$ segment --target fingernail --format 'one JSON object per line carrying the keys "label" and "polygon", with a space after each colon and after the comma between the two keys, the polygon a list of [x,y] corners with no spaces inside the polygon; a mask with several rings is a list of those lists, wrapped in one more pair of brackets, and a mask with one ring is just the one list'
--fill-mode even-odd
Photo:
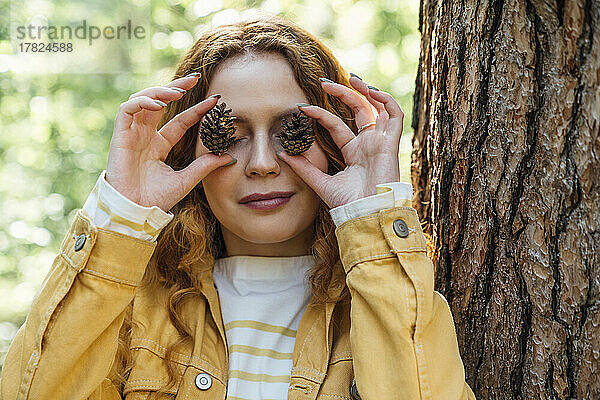
{"label": "fingernail", "polygon": [[159,105],[164,107],[168,105],[167,104],[159,100],[154,100],[155,103]]}
{"label": "fingernail", "polygon": [[186,91],[186,90],[179,88],[175,87],[171,87],[170,89],[177,92],[181,93],[185,93]]}
{"label": "fingernail", "polygon": [[199,72],[194,72],[192,73],[191,73],[187,75],[186,76],[186,77],[195,76],[201,76],[201,73]]}
{"label": "fingernail", "polygon": [[237,162],[237,159],[236,159],[232,157],[233,159],[233,160],[223,165],[226,166],[233,164]]}
{"label": "fingernail", "polygon": [[304,107],[311,106],[310,104],[304,103],[297,103],[296,106],[300,107]]}
{"label": "fingernail", "polygon": [[379,91],[379,89],[373,86],[369,85],[366,86],[370,89],[371,89],[375,91]]}
{"label": "fingernail", "polygon": [[360,80],[362,80],[359,76],[351,72],[350,71],[350,75],[359,79]]}
{"label": "fingernail", "polygon": [[325,78],[320,78],[321,81],[332,83],[336,83],[335,82],[329,79]]}
{"label": "fingernail", "polygon": [[219,99],[221,98],[221,94],[214,94],[208,97],[209,98],[215,98]]}

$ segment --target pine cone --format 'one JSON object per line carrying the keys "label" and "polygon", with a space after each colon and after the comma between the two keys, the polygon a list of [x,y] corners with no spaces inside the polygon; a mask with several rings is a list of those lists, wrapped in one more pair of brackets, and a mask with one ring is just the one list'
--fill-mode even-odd
{"label": "pine cone", "polygon": [[241,139],[232,137],[235,133],[235,127],[233,123],[234,118],[230,116],[232,109],[226,109],[226,103],[223,102],[217,105],[206,114],[200,128],[200,137],[203,145],[212,152],[220,156],[224,153],[234,144]]}
{"label": "pine cone", "polygon": [[315,139],[315,137],[311,118],[299,111],[292,114],[290,121],[283,119],[282,124],[282,128],[280,137],[281,139],[282,145],[288,154],[293,155],[298,155],[308,150],[311,146]]}

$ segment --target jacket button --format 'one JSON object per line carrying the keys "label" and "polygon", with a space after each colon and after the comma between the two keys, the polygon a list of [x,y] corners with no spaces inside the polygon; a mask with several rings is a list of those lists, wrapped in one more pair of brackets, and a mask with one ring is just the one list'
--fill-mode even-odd
{"label": "jacket button", "polygon": [[361,400],[361,398],[359,394],[358,393],[355,381],[355,379],[354,377],[350,388],[350,394],[352,399],[355,400]]}
{"label": "jacket button", "polygon": [[405,222],[401,219],[396,219],[393,224],[393,229],[397,236],[404,238],[408,236],[409,232],[409,230]]}
{"label": "jacket button", "polygon": [[74,250],[77,251],[81,250],[84,246],[86,239],[86,235],[84,234],[80,234],[82,235],[77,236],[74,246]]}
{"label": "jacket button", "polygon": [[206,390],[210,388],[212,384],[212,379],[210,375],[206,373],[201,373],[196,376],[195,381],[196,386],[201,390]]}

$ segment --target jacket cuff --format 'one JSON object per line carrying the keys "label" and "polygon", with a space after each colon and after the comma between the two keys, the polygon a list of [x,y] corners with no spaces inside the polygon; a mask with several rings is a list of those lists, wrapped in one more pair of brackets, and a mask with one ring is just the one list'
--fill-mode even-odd
{"label": "jacket cuff", "polygon": [[147,265],[156,247],[156,243],[132,237],[97,227],[85,210],[79,209],[71,226],[60,247],[60,254],[70,267],[76,272],[83,272],[98,276],[112,281],[133,286],[138,286],[144,274]]}
{"label": "jacket cuff", "polygon": [[157,206],[149,207],[142,206],[130,200],[119,192],[105,180],[106,170],[103,170],[98,179],[83,208],[98,227],[148,241],[155,242],[161,230],[175,217],[171,212],[165,212]]}
{"label": "jacket cuff", "polygon": [[[340,258],[346,272],[347,273],[358,263],[370,260],[379,259],[386,256],[392,256],[403,253],[427,251],[427,244],[415,209],[411,207],[400,206],[389,209],[381,210],[366,216],[350,219],[335,229],[335,233],[338,240],[340,252]],[[369,240],[365,240],[367,236]]]}
{"label": "jacket cuff", "polygon": [[359,217],[371,214],[378,211],[399,206],[412,206],[413,188],[411,183],[403,182],[390,182],[376,185],[376,194],[370,196],[355,200],[346,204],[330,209],[330,214],[335,225],[338,227],[348,220]]}

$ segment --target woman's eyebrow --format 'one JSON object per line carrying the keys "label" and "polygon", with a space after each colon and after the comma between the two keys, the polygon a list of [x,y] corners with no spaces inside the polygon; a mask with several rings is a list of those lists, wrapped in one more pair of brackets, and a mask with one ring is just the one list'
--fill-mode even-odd
{"label": "woman's eyebrow", "polygon": [[[288,115],[298,111],[298,107],[295,107],[288,109],[281,112],[276,115],[271,119],[273,120],[277,120]],[[235,117],[236,122],[248,122],[246,118],[242,116],[232,113],[231,117]]]}

